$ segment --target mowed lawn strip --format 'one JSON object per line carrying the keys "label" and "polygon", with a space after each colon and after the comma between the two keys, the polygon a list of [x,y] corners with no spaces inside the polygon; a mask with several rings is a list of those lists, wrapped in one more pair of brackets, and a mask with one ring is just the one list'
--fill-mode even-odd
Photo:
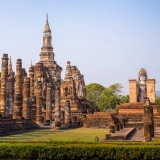
{"label": "mowed lawn strip", "polygon": [[41,141],[45,140],[50,139],[58,141],[91,141],[91,142],[95,141],[95,137],[98,136],[100,140],[104,138],[105,136],[105,134],[109,133],[109,130],[107,129],[101,129],[83,128],[78,128],[74,129],[59,130],[51,129],[42,129],[36,130],[29,132],[19,134],[11,135],[3,137],[0,137],[0,140],[36,140]]}

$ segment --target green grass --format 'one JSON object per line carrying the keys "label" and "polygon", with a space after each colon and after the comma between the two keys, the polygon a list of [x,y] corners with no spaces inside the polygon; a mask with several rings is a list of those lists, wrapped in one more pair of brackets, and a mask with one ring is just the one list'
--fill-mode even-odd
{"label": "green grass", "polygon": [[58,141],[88,141],[93,142],[95,141],[95,137],[98,136],[100,140],[104,138],[105,136],[105,134],[109,133],[109,130],[105,129],[100,129],[82,128],[78,128],[74,129],[59,130],[51,129],[43,129],[35,130],[30,132],[18,134],[2,137],[0,137],[0,140],[39,140],[37,141],[42,140],[40,141],[50,139]]}

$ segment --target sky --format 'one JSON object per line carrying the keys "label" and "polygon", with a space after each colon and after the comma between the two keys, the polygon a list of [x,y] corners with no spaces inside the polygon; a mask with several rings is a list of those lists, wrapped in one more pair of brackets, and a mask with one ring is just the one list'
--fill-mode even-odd
{"label": "sky", "polygon": [[44,0],[0,0],[0,55],[6,53],[11,56],[14,70],[16,65],[16,59],[22,59],[23,67],[28,71],[32,59],[33,64],[37,63],[40,59],[39,55],[41,51],[43,31],[46,20],[46,13],[48,13],[49,23],[52,33],[52,43],[54,50],[56,62],[63,68],[62,74],[62,78],[64,78],[66,63],[69,59],[70,63],[78,68],[84,76],[86,85],[92,83],[98,83],[106,87],[116,83],[119,83],[123,85],[123,94],[129,94],[129,79],[138,79],[138,73],[141,68],[146,68],[149,79],[156,79],[156,90],[160,91],[160,0]]}

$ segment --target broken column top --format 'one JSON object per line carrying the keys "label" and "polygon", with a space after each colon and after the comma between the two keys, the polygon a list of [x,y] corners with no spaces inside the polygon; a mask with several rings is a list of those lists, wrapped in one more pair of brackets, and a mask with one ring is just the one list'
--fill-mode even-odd
{"label": "broken column top", "polygon": [[21,59],[17,59],[17,63],[22,63],[22,60]]}
{"label": "broken column top", "polygon": [[4,53],[3,56],[3,58],[8,58],[8,54]]}

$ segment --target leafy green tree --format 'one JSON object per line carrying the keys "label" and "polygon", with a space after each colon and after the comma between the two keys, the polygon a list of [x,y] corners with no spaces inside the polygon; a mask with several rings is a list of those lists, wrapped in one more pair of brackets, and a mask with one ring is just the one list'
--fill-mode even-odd
{"label": "leafy green tree", "polygon": [[123,88],[121,84],[117,83],[118,84],[114,84],[110,86],[103,91],[101,96],[100,98],[99,107],[101,111],[111,110],[115,110],[116,109],[116,105],[119,104],[120,104],[120,97],[119,93],[121,92],[121,88]]}
{"label": "leafy green tree", "polygon": [[118,96],[120,95],[121,91],[121,90],[123,87],[121,84],[117,83],[116,84],[110,85],[107,89],[109,90],[114,94]]}
{"label": "leafy green tree", "polygon": [[127,103],[129,103],[129,95],[122,95],[120,98],[120,104]]}
{"label": "leafy green tree", "polygon": [[117,105],[121,104],[122,103],[128,103],[129,101],[129,95],[125,96],[123,96],[119,93],[121,93],[121,90],[123,87],[121,84],[117,83],[115,84],[114,84],[110,86],[104,90],[103,90],[102,94],[100,98],[99,105],[99,107],[101,111],[112,110],[116,110]]}
{"label": "leafy green tree", "polygon": [[105,87],[99,84],[95,83],[90,83],[92,84],[86,85],[86,91],[87,95],[86,97],[89,102],[89,105],[95,110],[99,110],[99,100],[101,96],[103,91],[105,88]]}
{"label": "leafy green tree", "polygon": [[93,83],[86,86],[87,95],[87,98],[91,107],[95,110],[105,111],[108,110],[116,110],[117,105],[121,104],[122,103],[128,103],[129,101],[129,95],[123,96],[125,95],[121,95],[121,90],[123,87],[122,85],[118,83],[111,85],[107,88],[101,85],[96,83]]}

